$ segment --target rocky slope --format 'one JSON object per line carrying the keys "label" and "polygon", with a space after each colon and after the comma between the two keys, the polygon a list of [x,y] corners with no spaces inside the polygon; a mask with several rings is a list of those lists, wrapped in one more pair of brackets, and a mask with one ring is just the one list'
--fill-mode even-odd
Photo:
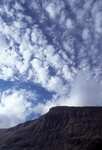
{"label": "rocky slope", "polygon": [[18,125],[12,128],[0,130],[0,150],[102,150],[102,107],[53,107],[55,108],[51,108],[49,112],[43,116],[33,121],[28,121],[24,123]]}

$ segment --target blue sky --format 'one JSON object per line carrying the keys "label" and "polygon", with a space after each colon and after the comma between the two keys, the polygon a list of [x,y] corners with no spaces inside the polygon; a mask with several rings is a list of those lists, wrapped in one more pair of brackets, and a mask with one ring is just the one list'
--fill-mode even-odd
{"label": "blue sky", "polygon": [[101,106],[102,104],[102,42],[102,0],[93,1],[95,0],[51,0],[53,1],[45,0],[2,0],[0,3],[0,123],[1,121],[0,128],[6,127],[10,127],[27,120],[36,118],[41,115],[45,114],[51,107],[56,106],[60,106],[64,105],[69,106]]}

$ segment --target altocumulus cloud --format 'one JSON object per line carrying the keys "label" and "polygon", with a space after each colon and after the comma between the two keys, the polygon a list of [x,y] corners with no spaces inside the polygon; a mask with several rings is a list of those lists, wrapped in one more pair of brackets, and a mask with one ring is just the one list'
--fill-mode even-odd
{"label": "altocumulus cloud", "polygon": [[76,106],[91,105],[101,105],[101,95],[102,73],[102,47],[101,43],[102,35],[102,21],[101,17],[102,13],[102,2],[99,0],[95,1],[93,0],[89,0],[84,1],[80,0],[52,0],[51,2],[47,0],[35,0],[5,0],[0,2],[0,74],[0,120],[1,124],[0,127],[9,127],[15,125],[20,122],[26,121],[28,119],[32,119],[38,115],[46,113],[49,109],[51,107],[59,105],[72,105]]}

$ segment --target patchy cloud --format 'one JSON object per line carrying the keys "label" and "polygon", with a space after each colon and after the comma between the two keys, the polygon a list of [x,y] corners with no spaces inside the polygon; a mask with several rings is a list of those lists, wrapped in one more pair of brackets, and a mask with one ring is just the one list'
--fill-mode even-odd
{"label": "patchy cloud", "polygon": [[[58,105],[101,105],[101,93],[102,75],[101,77],[102,71],[102,46],[101,42],[102,36],[102,21],[101,17],[102,13],[102,3],[100,0],[96,1],[92,0],[86,1],[84,2],[80,0],[65,0],[67,1],[62,0],[59,2],[58,0],[48,1],[43,0],[41,1],[37,0],[25,1],[26,0],[14,1],[10,0],[8,1],[3,1],[0,5],[0,74],[1,103],[0,102],[2,113],[0,119],[5,122],[1,126],[7,126],[8,119],[9,117],[12,121],[8,123],[8,126],[11,126],[15,124],[26,120],[27,116],[31,115],[31,119],[38,114],[42,114],[48,111],[50,107]],[[32,102],[29,102],[30,97],[26,96],[25,92],[30,93],[28,92],[36,91],[35,95],[40,95],[36,99],[36,103]],[[19,108],[18,112],[13,112],[16,104],[16,102]],[[89,73],[89,81],[86,80],[87,76],[83,76],[85,72]],[[12,114],[8,116],[7,111],[12,108]],[[29,110],[29,114],[30,115],[26,114],[26,109]],[[17,101],[13,101],[13,98],[17,99]],[[11,90],[10,83],[13,85]],[[20,113],[21,118],[17,117]],[[97,96],[99,100],[95,100]],[[5,107],[1,104],[5,103]],[[22,85],[24,90],[21,90]],[[96,84],[100,82],[100,85]],[[7,92],[9,93],[7,96]],[[1,118],[5,118],[4,120]]]}

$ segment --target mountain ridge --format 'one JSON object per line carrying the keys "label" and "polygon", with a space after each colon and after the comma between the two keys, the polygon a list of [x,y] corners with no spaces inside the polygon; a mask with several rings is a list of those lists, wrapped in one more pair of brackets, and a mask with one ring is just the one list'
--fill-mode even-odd
{"label": "mountain ridge", "polygon": [[91,106],[81,107],[72,107],[62,106],[58,106],[50,109],[49,112],[35,120],[27,121],[16,126],[11,128],[5,129],[1,129],[0,132],[0,150],[14,150],[18,149],[27,150],[80,150],[78,149],[85,150],[101,150],[102,148],[102,119],[102,107],[95,107]]}

